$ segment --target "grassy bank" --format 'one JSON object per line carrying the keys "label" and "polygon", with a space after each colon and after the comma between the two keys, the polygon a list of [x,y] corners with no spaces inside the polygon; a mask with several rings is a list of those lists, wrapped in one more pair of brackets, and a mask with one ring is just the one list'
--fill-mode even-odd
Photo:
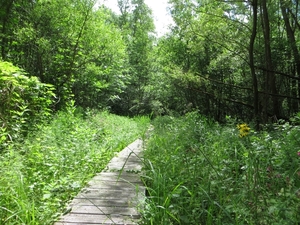
{"label": "grassy bank", "polygon": [[232,225],[253,224],[278,225],[299,224],[300,218],[300,126],[293,126],[288,123],[271,126],[265,131],[258,133],[254,132],[250,125],[242,124],[237,127],[237,122],[229,121],[227,125],[222,126],[198,115],[197,113],[191,113],[181,118],[164,117],[158,118],[154,121],[155,129],[145,153],[145,182],[148,187],[149,194],[146,206],[142,209],[144,224],[177,225],[181,224],[192,225],[204,224],[209,225]]}
{"label": "grassy bank", "polygon": [[83,186],[96,173],[101,171],[115,154],[137,138],[142,137],[148,127],[149,120],[144,117],[130,119],[109,114],[105,112],[86,112],[84,118],[80,115],[74,116],[74,112],[62,112],[57,114],[53,120],[49,125],[41,127],[39,131],[30,135],[23,143],[12,143],[4,151],[0,153],[0,224],[24,224],[28,225],[35,224],[52,224],[52,221],[63,211],[66,204]]}

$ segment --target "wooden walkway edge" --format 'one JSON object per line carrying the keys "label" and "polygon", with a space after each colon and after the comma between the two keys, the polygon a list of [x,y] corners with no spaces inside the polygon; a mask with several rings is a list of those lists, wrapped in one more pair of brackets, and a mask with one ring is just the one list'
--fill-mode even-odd
{"label": "wooden walkway edge", "polygon": [[145,188],[140,178],[140,174],[142,166],[141,156],[143,148],[143,144],[142,140],[138,139],[124,149],[115,157],[111,160],[107,166],[107,169],[96,175],[88,184],[73,200],[70,205],[70,210],[68,214],[62,216],[54,225],[90,225],[94,224],[111,225],[134,225],[138,224],[140,217],[139,213],[137,209],[143,201],[145,197]]}

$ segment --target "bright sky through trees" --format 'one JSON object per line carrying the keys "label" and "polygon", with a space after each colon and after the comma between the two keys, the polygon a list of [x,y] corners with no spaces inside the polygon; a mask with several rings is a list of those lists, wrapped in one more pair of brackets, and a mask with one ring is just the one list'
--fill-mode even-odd
{"label": "bright sky through trees", "polygon": [[[168,26],[173,23],[173,21],[169,13],[167,8],[168,6],[167,0],[145,0],[145,3],[152,9],[156,31],[158,36],[162,36],[164,34],[168,31]],[[112,9],[114,12],[119,13],[118,5],[117,4],[117,0],[98,0],[99,4],[103,4]]]}

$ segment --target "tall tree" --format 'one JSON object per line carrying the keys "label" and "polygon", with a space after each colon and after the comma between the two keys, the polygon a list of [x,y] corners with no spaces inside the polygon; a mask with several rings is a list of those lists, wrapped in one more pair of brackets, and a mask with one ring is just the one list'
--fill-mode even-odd
{"label": "tall tree", "polygon": [[255,70],[254,55],[254,48],[255,40],[257,32],[257,23],[258,17],[257,19],[258,11],[258,4],[257,0],[253,0],[252,3],[253,18],[252,25],[252,31],[250,39],[249,48],[249,63],[252,77],[253,89],[253,98],[254,114],[256,123],[256,127],[258,130],[260,121],[259,116],[259,102],[258,83],[257,78]]}
{"label": "tall tree", "polygon": [[144,97],[144,88],[148,81],[151,71],[151,67],[150,52],[152,48],[154,37],[153,35],[154,31],[154,26],[151,9],[145,4],[144,0],[133,0],[130,2],[125,0],[123,1],[119,1],[119,5],[121,13],[119,25],[120,24],[127,47],[127,51],[129,59],[129,64],[130,84],[121,99],[125,100],[118,110],[127,112],[131,111],[131,114],[145,113],[147,107],[145,106]]}
{"label": "tall tree", "polygon": [[[290,1],[286,1],[280,0],[280,4],[282,16],[284,21],[286,34],[288,38],[289,42],[289,46],[293,55],[294,60],[294,64],[296,67],[297,77],[300,77],[300,54],[297,45],[296,36],[295,38],[296,33],[295,31],[297,27],[298,22],[297,19],[292,12],[292,10],[289,6],[294,4]],[[297,82],[292,82],[294,83],[293,88],[293,90],[297,90],[298,88],[298,93],[294,91],[293,91],[294,95],[299,97],[300,95],[300,82],[299,80],[297,85]],[[293,101],[293,107],[296,112],[299,108],[297,101]],[[297,12],[298,6],[298,1],[295,1],[295,6]],[[293,29],[292,24],[294,24],[294,28]],[[300,27],[298,27],[299,31]]]}
{"label": "tall tree", "polygon": [[124,92],[127,86],[129,78],[126,72],[128,63],[128,59],[126,51],[126,46],[122,36],[121,32],[111,19],[111,11],[101,8],[94,12],[90,21],[88,21],[87,27],[83,41],[81,42],[80,51],[81,56],[78,60],[77,72],[74,77],[75,79],[73,87],[73,92],[75,96],[76,103],[83,107],[97,108],[105,108],[114,107],[121,99],[120,95]]}
{"label": "tall tree", "polygon": [[272,116],[279,116],[280,112],[280,107],[277,96],[276,82],[276,78],[274,70],[272,55],[271,50],[271,38],[270,23],[268,9],[266,0],[261,0],[261,4],[262,24],[264,40],[265,58],[265,71],[266,75],[265,88],[266,93],[264,97],[263,104],[263,114],[264,120],[266,123],[268,115],[269,97],[271,97],[272,103],[272,108],[270,112],[271,112]]}

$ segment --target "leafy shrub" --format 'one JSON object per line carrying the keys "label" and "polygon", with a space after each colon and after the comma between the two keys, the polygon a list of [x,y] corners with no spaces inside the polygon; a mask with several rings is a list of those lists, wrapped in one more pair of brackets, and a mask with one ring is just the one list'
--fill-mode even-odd
{"label": "leafy shrub", "polygon": [[54,96],[53,90],[54,90],[53,86],[49,84],[45,84],[40,82],[37,77],[33,76],[29,77],[24,71],[8,62],[0,61],[0,100],[1,104],[0,109],[0,127],[1,131],[0,140],[0,145],[8,140],[12,141],[20,137],[20,135],[30,131],[36,124],[40,123],[51,116],[51,109],[50,107],[53,102]]}

